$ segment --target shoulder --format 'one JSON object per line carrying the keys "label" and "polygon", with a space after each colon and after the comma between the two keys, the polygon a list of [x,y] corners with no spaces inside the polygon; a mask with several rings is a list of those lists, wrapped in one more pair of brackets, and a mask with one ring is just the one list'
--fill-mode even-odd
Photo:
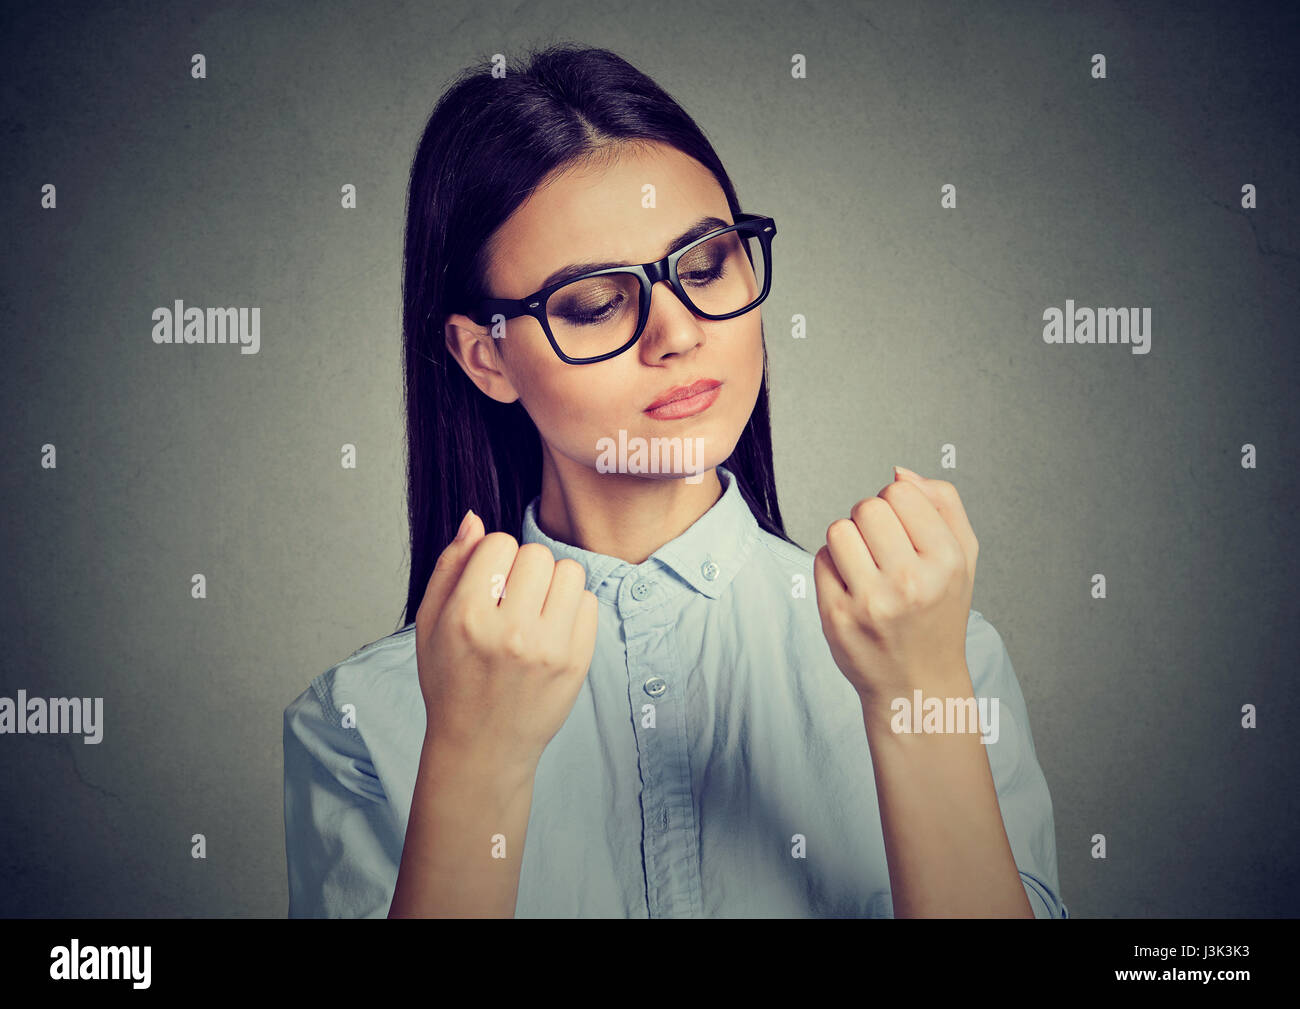
{"label": "shoulder", "polygon": [[418,698],[418,676],[415,655],[414,624],[409,624],[399,630],[364,645],[313,678],[305,690],[289,703],[284,712],[286,732],[294,731],[296,735],[316,721],[343,727],[355,736],[359,710],[366,710],[371,714],[397,710],[410,700],[410,691],[414,689]]}

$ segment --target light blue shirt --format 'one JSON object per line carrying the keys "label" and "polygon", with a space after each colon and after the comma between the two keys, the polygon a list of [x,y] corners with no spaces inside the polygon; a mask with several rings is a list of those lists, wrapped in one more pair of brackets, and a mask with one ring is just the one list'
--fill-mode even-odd
{"label": "light blue shirt", "polygon": [[[693,526],[637,565],[552,540],[535,524],[537,498],[527,507],[520,538],[581,562],[599,604],[597,643],[589,672],[568,718],[540,757],[524,845],[516,917],[892,916],[890,884],[871,758],[859,698],[832,658],[820,624],[811,555],[760,528],[726,467],[717,467],[724,494]],[[290,916],[385,917],[393,897],[426,723],[411,624],[323,671],[284,711],[285,817]],[[978,611],[970,610],[965,650],[976,697],[998,698],[998,739],[985,745],[1010,846],[1035,916],[1068,918],[1059,890],[1052,803],[1036,756],[1022,693],[1002,638]]]}

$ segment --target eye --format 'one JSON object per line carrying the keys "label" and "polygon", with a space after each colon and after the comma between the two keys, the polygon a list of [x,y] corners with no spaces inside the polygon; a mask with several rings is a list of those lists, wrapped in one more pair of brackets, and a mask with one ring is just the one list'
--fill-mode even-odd
{"label": "eye", "polygon": [[716,281],[722,277],[729,251],[728,244],[724,241],[714,239],[688,253],[678,264],[678,275],[684,283],[694,286],[702,286]]}
{"label": "eye", "polygon": [[602,303],[587,299],[567,299],[554,313],[566,323],[572,325],[595,325],[606,321],[618,313],[627,299],[625,293],[619,292]]}
{"label": "eye", "polygon": [[701,286],[716,281],[722,277],[724,270],[724,263],[720,260],[715,266],[705,270],[692,271],[684,273],[679,270],[679,277],[686,283],[696,286]]}

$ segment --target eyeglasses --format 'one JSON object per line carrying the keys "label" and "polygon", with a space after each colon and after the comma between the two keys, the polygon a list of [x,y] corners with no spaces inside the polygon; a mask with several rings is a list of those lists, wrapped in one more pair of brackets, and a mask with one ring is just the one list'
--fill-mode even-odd
{"label": "eyeglasses", "polygon": [[771,284],[771,242],[777,231],[772,217],[738,213],[734,224],[710,232],[687,243],[657,262],[601,269],[562,280],[521,299],[485,299],[467,314],[477,325],[486,325],[498,317],[509,319],[526,314],[538,320],[556,354],[567,364],[587,364],[609,359],[629,349],[639,339],[646,325],[654,284],[666,279],[685,306],[704,320],[726,320],[749,312],[767,297]]}

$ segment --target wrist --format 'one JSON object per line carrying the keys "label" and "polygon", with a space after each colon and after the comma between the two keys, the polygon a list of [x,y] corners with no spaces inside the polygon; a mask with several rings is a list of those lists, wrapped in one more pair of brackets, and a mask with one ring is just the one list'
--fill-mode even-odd
{"label": "wrist", "polygon": [[[972,701],[977,701],[967,666],[963,663],[948,664],[926,676],[923,685],[916,676],[906,688],[896,687],[882,693],[861,688],[857,690],[869,738],[884,737],[912,740],[925,729],[920,728],[937,713],[942,727],[946,715],[957,703],[968,711]],[[976,722],[972,721],[971,731],[978,731]]]}
{"label": "wrist", "polygon": [[505,798],[511,798],[521,793],[531,793],[537,762],[533,760],[516,761],[505,758],[498,752],[473,750],[447,743],[426,732],[420,756],[421,770],[429,777],[440,782],[444,788],[462,787],[479,796],[495,795]]}

